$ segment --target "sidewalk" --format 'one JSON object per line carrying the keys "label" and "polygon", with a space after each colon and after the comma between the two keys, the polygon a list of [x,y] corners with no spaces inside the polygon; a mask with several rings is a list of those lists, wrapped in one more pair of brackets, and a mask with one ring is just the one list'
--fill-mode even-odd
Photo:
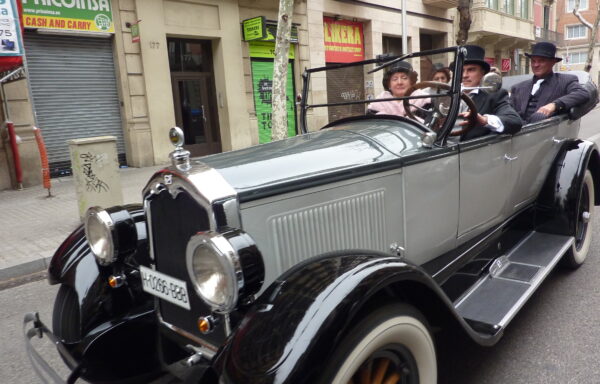
{"label": "sidewalk", "polygon": [[[47,198],[47,190],[40,186],[32,187],[19,191],[14,190],[0,191],[0,281],[22,276],[41,271],[47,268],[49,260],[57,248],[68,235],[80,224],[74,180],[72,176],[52,179],[52,197]],[[155,166],[142,168],[121,168],[120,172],[124,203],[140,203],[142,190],[153,173],[165,166]]]}

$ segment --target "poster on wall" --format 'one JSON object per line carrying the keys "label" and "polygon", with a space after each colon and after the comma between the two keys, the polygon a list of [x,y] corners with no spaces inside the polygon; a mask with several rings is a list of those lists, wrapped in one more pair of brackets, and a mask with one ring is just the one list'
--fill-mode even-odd
{"label": "poster on wall", "polygon": [[325,61],[328,63],[347,63],[365,60],[363,32],[363,23],[346,20],[338,20],[328,17],[323,18],[325,52]]}
{"label": "poster on wall", "polygon": [[[259,144],[271,142],[272,101],[272,93],[273,61],[269,60],[252,60],[252,77],[254,100],[259,132]],[[288,67],[286,87],[286,107],[288,118],[288,137],[296,136],[296,124],[294,100],[293,74],[291,68]]]}
{"label": "poster on wall", "polygon": [[[18,13],[18,7],[16,2],[21,0],[0,0],[0,57],[22,56],[23,54],[22,40],[20,24]],[[4,64],[0,59],[0,65]],[[15,61],[20,59],[11,59]]]}
{"label": "poster on wall", "polygon": [[27,28],[39,28],[85,32],[95,32],[114,33],[114,27],[110,0],[81,0],[59,1],[37,0],[22,0],[24,26]]}

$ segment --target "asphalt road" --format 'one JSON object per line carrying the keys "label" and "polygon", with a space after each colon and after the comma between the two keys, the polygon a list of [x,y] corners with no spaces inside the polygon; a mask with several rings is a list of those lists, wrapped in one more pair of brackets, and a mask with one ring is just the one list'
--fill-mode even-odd
{"label": "asphalt road", "polygon": [[[498,344],[492,347],[480,347],[461,337],[444,337],[438,340],[440,363],[438,374],[440,384],[528,383],[533,384],[559,383],[564,384],[600,384],[600,277],[600,209],[597,209],[592,223],[594,235],[590,253],[584,265],[576,271],[556,270],[552,273],[512,322]],[[32,370],[25,352],[22,330],[22,321],[24,313],[35,310],[40,312],[43,321],[50,325],[53,301],[58,287],[48,285],[46,280],[27,283],[0,291],[0,301],[2,308],[0,315],[0,383],[33,383],[40,382]],[[600,109],[596,109],[585,117],[582,123],[581,137],[592,137],[600,133]],[[51,343],[35,340],[46,357],[50,358],[53,366],[58,366],[63,374],[67,372]]]}

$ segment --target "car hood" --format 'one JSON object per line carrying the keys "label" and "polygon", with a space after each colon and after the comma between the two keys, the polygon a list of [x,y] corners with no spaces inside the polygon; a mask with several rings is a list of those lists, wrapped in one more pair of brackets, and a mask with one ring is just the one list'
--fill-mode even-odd
{"label": "car hood", "polygon": [[353,121],[327,129],[240,150],[208,156],[193,161],[203,163],[217,170],[238,193],[241,202],[281,193],[296,190],[401,166],[403,156],[424,151],[421,146],[422,131],[410,123],[392,119]]}

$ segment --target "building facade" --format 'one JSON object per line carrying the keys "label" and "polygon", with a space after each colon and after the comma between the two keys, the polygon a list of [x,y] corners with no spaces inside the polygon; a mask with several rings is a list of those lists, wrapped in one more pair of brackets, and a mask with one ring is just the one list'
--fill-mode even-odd
{"label": "building facade", "polygon": [[[28,74],[25,78],[3,84],[3,120],[12,120],[22,141],[19,147],[25,187],[41,183],[41,165],[32,127],[38,124],[46,142],[51,169],[54,175],[69,174],[68,139],[107,135],[116,136],[120,163],[136,167],[165,164],[172,149],[166,133],[174,125],[182,126],[186,135],[186,147],[196,156],[244,148],[270,140],[270,109],[274,43],[279,0],[106,0],[97,2],[104,15],[86,19],[87,8],[77,15],[73,9],[63,15],[67,5],[87,2],[23,0],[26,27],[24,38]],[[402,54],[402,11],[397,0],[295,0],[288,77],[288,123],[290,136],[296,134],[299,114],[295,100],[302,87],[301,77],[303,69],[375,57],[383,53]],[[407,1],[406,32],[408,52],[452,46],[456,35],[455,0]],[[501,16],[517,28],[514,36],[503,37],[507,51],[492,51],[499,60],[533,36],[532,21],[517,15]],[[0,190],[16,186],[11,151],[4,132],[0,145]],[[312,102],[334,100],[341,97],[334,76],[315,80],[310,96]],[[343,73],[365,83],[364,97],[382,92],[381,71],[371,75],[360,73]],[[316,129],[331,119],[339,117],[339,110],[312,111],[310,130]],[[265,29],[258,37],[248,38],[244,32],[244,20],[256,20]],[[411,63],[426,81],[434,64],[448,65],[448,60],[438,63],[419,61]],[[479,28],[474,31],[475,40],[489,47],[493,43]],[[484,25],[477,15],[475,25]]]}
{"label": "building facade", "polygon": [[[564,37],[559,45],[559,54],[564,60],[558,64],[558,70],[583,70],[588,57],[588,50],[591,32],[589,28],[585,27],[577,17],[572,13],[575,5],[575,0],[559,0],[556,2],[557,16],[557,32],[562,33]],[[582,16],[589,22],[593,24],[597,14],[597,0],[581,0],[579,10]],[[599,73],[600,69],[599,60],[600,44],[595,44],[593,52],[595,56],[592,61],[592,66],[590,73],[594,81],[600,81],[600,77]]]}

